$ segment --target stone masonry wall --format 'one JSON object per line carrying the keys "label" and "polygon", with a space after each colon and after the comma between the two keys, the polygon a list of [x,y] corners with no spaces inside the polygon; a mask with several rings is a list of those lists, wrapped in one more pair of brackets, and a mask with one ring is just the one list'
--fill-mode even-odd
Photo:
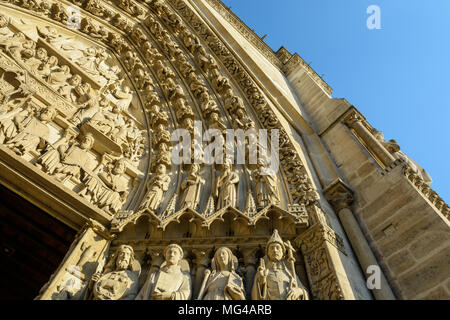
{"label": "stone masonry wall", "polygon": [[405,299],[450,299],[450,223],[420,192],[407,178],[403,173],[403,164],[399,163],[386,170],[380,166],[370,153],[343,122],[343,116],[352,106],[344,99],[332,99],[315,83],[301,67],[288,71],[288,78],[302,105],[307,111],[312,121],[312,125],[319,134],[345,181],[354,191],[353,211],[382,268],[398,298]]}
{"label": "stone masonry wall", "polygon": [[342,124],[338,124],[322,137],[351,188],[355,191],[355,201],[353,208],[355,214],[380,263],[398,296],[404,299],[421,299],[425,298],[440,299],[450,299],[450,236],[448,220],[432,206],[410,182],[403,174],[403,169],[400,164],[387,172],[380,168],[358,141],[352,137],[352,133]]}

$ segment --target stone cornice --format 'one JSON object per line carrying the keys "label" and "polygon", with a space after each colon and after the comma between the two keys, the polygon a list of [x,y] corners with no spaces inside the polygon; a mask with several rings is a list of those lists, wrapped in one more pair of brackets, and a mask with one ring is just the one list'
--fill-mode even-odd
{"label": "stone cornice", "polygon": [[283,64],[287,63],[289,59],[294,55],[288,51],[283,45],[276,53],[276,54],[278,58]]}
{"label": "stone cornice", "polygon": [[323,192],[328,201],[329,201],[337,212],[342,209],[350,207],[353,202],[353,192],[351,188],[340,179],[338,178],[325,188]]}
{"label": "stone cornice", "polygon": [[303,68],[306,72],[327,94],[331,96],[331,95],[333,91],[331,87],[308,65],[296,52],[286,63],[283,67],[283,70],[286,75],[289,75],[293,70],[299,66]]}
{"label": "stone cornice", "polygon": [[234,27],[251,43],[275,66],[280,69],[282,68],[283,64],[269,45],[262,40],[256,33],[255,31],[251,29],[220,0],[206,0],[220,15]]}

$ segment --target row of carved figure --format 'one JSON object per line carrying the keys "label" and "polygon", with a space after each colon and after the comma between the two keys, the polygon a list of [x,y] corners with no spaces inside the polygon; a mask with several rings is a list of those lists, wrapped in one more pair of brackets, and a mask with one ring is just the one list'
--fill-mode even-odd
{"label": "row of carved figure", "polygon": [[[280,129],[280,158],[286,173],[287,178],[292,187],[291,191],[294,202],[305,203],[314,202],[317,198],[317,194],[312,186],[310,181],[300,160],[286,133],[281,127],[277,118],[270,109],[261,93],[244,69],[238,66],[227,50],[213,34],[198,21],[195,14],[188,14],[187,20],[193,19],[193,26],[198,35],[203,37],[213,51],[221,58],[229,72],[238,80],[247,96],[250,103],[256,110],[264,128],[273,129]],[[200,69],[210,78],[212,86],[223,97],[225,108],[228,112],[234,127],[246,130],[256,127],[254,123],[246,112],[242,99],[233,93],[230,80],[220,74],[218,64],[213,56],[207,53],[199,38],[184,24],[179,16],[163,1],[154,1],[149,5],[159,18],[172,30],[174,35],[178,35],[181,42],[197,63]],[[179,68],[190,84],[194,94],[202,94],[202,85],[197,82],[193,73],[194,68],[188,62],[180,61],[175,58],[176,63],[180,63]],[[162,34],[161,38],[166,38],[169,43],[173,41],[166,36],[159,23],[150,17],[146,22],[151,32],[157,36]],[[210,117],[209,127],[221,130],[225,127],[215,112],[202,108],[203,112]],[[177,1],[172,1],[180,12],[184,10],[185,4],[178,4]],[[252,153],[249,149],[249,158]],[[178,47],[174,44],[176,52]],[[200,99],[200,104],[202,107],[202,99]],[[203,99],[205,103],[207,99]]]}
{"label": "row of carved figure", "polygon": [[[91,291],[87,298],[102,300],[188,300],[192,298],[199,300],[245,300],[246,296],[242,278],[237,272],[237,259],[229,248],[223,247],[217,249],[211,263],[211,270],[207,269],[204,273],[204,277],[197,297],[193,297],[191,276],[189,272],[182,268],[183,250],[178,244],[171,244],[165,248],[164,253],[165,260],[159,269],[149,274],[142,288],[138,288],[139,271],[134,260],[134,249],[130,246],[124,245],[120,246],[110,259],[103,272],[93,275],[90,284]],[[261,259],[254,279],[251,296],[252,300],[308,300],[308,293],[296,274],[294,267],[293,249],[288,240],[283,242],[276,229],[267,243],[265,257]]]}
{"label": "row of carved figure", "polygon": [[[219,210],[226,207],[237,207],[238,203],[238,191],[237,186],[239,182],[239,176],[231,164],[225,163],[222,171],[216,180],[212,190],[214,199],[216,199],[216,209]],[[280,202],[280,193],[277,176],[274,172],[269,170],[266,165],[260,163],[257,169],[253,170],[253,176],[257,202],[257,208],[264,208],[271,204],[278,205]],[[161,164],[157,167],[156,172],[148,182],[147,187],[147,192],[140,207],[141,211],[147,209],[153,211],[157,211],[164,197],[164,193],[169,190],[170,178],[166,171],[165,165]],[[192,164],[188,173],[185,179],[181,185],[181,208],[190,208],[196,210],[199,203],[202,187],[206,181],[199,176],[200,164]]]}
{"label": "row of carved figure", "polygon": [[[224,94],[225,109],[236,118],[235,127],[245,129],[255,128],[255,124],[246,114],[242,100],[234,94],[228,80],[220,74],[218,66],[213,57],[207,53],[197,37],[191,33],[176,15],[168,10],[167,5],[154,1],[152,7],[158,16],[179,36],[182,43],[193,56],[199,67],[206,75],[210,75],[213,87],[219,93]],[[185,78],[192,93],[198,99],[202,114],[207,120],[208,129],[217,129],[224,134],[226,126],[220,119],[218,106],[211,96],[207,87],[200,79],[196,72],[196,68],[187,59],[181,48],[171,38],[169,34],[156,19],[151,16],[145,21],[150,32],[161,45],[162,50],[180,71],[181,75]],[[141,45],[144,55],[154,68],[156,76],[161,83],[170,103],[174,106],[176,117],[183,128],[193,132],[193,110],[186,102],[186,96],[181,86],[174,83],[175,73],[162,62],[163,56],[154,48],[140,29],[136,28],[132,33],[132,37],[137,44]],[[239,177],[230,164],[225,164],[224,169],[213,187],[213,195],[217,203],[217,210],[229,206],[235,207],[237,203],[237,185],[239,181]],[[257,168],[254,172],[254,177],[257,190],[257,207],[266,207],[269,203],[280,204],[280,198],[277,178],[275,174],[263,175],[259,174],[261,167],[268,167],[262,163],[258,163]],[[148,183],[148,192],[142,204],[141,209],[157,210],[169,183],[166,167],[159,164],[153,177]],[[191,164],[188,175],[182,185],[181,208],[185,207],[196,208],[200,199],[201,188],[204,181],[198,176],[201,166]],[[129,67],[135,66],[136,59],[133,54],[129,52]],[[150,108],[158,110],[154,102],[159,100],[152,98],[148,104]],[[215,139],[219,138],[224,140],[224,137],[216,136]]]}
{"label": "row of carved figure", "polygon": [[[168,10],[164,4],[157,13],[161,19],[167,23],[179,37],[181,42],[197,63],[199,69],[204,72],[206,76],[210,76],[212,87],[220,94],[224,95],[225,108],[234,120],[234,126],[246,130],[255,127],[254,122],[247,116],[242,100],[233,93],[229,80],[220,74],[218,65],[212,56],[208,53],[195,35],[191,33],[176,15]],[[148,27],[150,31],[160,43],[163,51],[179,70],[181,74],[187,81],[189,88],[198,100],[202,114],[208,121],[209,128],[215,128],[222,132],[226,127],[220,120],[219,110],[216,103],[212,98],[208,89],[195,72],[196,68],[187,60],[183,50],[171,38],[169,34],[160,23],[150,16],[146,21]],[[186,98],[180,86],[176,86],[172,79],[173,73],[161,61],[162,56],[155,54],[155,50],[147,40],[141,30],[137,28],[133,30],[137,43],[141,45],[146,57],[155,64],[156,72],[160,81],[162,81],[170,99],[176,108],[178,121],[184,122],[186,117],[193,117],[192,113],[186,113],[184,106]],[[161,9],[164,14],[158,14]],[[174,24],[171,20],[179,22]]]}

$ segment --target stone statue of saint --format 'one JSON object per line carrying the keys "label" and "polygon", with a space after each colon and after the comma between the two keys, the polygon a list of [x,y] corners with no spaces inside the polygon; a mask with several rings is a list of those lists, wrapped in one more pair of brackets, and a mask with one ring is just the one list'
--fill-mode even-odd
{"label": "stone statue of saint", "polygon": [[160,269],[150,274],[138,295],[136,300],[189,300],[192,293],[192,287],[190,273],[187,271],[183,271],[180,265],[184,254],[182,248],[176,244],[172,244],[165,248],[164,253],[165,262],[162,264]]}
{"label": "stone statue of saint", "polygon": [[169,175],[166,172],[166,167],[164,164],[160,164],[157,168],[155,174],[149,181],[147,185],[147,193],[145,197],[141,206],[141,209],[147,209],[155,211],[157,210],[160,204],[163,199],[164,193],[169,189],[170,179]]}
{"label": "stone statue of saint", "polygon": [[235,271],[239,262],[228,247],[222,247],[217,250],[211,263],[212,273],[208,270],[205,271],[205,277],[197,300],[245,300],[245,291],[242,279]]}
{"label": "stone statue of saint", "polygon": [[205,181],[198,175],[200,168],[200,164],[192,164],[189,173],[184,181],[181,186],[181,190],[183,191],[181,202],[181,208],[187,207],[194,209],[196,208],[200,200],[201,189],[202,185]]}
{"label": "stone statue of saint", "polygon": [[102,274],[97,273],[92,276],[91,281],[91,285],[93,285],[93,300],[134,300],[138,292],[138,280],[141,268],[139,262],[135,260],[133,247],[122,244],[111,257]]}
{"label": "stone statue of saint", "polygon": [[253,171],[252,174],[255,184],[255,190],[257,197],[257,202],[258,208],[262,208],[266,207],[271,204],[278,205],[280,202],[280,194],[278,184],[278,178],[274,171],[267,166],[262,159],[258,159],[258,168]]}
{"label": "stone statue of saint", "polygon": [[252,300],[308,300],[308,294],[295,272],[293,253],[293,249],[289,242],[283,242],[276,229],[269,240],[266,247],[266,256],[261,261],[254,279],[252,291]]}
{"label": "stone statue of saint", "polygon": [[236,186],[239,182],[239,177],[237,173],[233,171],[231,163],[224,163],[224,169],[222,173],[218,178],[216,183],[215,192],[215,196],[218,197],[217,210],[230,206],[235,207],[237,203],[237,193]]}

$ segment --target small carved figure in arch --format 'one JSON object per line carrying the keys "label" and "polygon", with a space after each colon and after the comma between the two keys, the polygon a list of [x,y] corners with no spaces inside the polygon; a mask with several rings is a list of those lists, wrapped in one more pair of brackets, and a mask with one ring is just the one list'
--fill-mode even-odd
{"label": "small carved figure in arch", "polygon": [[237,189],[236,186],[239,182],[239,177],[237,173],[233,169],[231,164],[227,161],[223,164],[224,169],[217,179],[216,184],[214,190],[214,194],[217,199],[217,211],[228,206],[236,207],[238,199]]}
{"label": "small carved figure in arch", "polygon": [[201,191],[202,187],[205,182],[205,180],[200,177],[199,173],[200,169],[200,165],[195,163],[190,165],[190,168],[188,174],[183,182],[181,186],[182,194],[181,200],[180,205],[181,203],[181,208],[190,208],[195,210],[200,201]]}
{"label": "small carved figure in arch", "polygon": [[170,182],[170,178],[166,171],[166,166],[163,164],[159,164],[156,169],[156,171],[152,178],[148,181],[147,186],[147,192],[140,207],[140,210],[148,209],[154,212],[158,209],[164,197],[164,193],[168,190]]}
{"label": "small carved figure in arch", "polygon": [[57,2],[54,2],[51,8],[51,10],[52,18],[64,24],[66,24],[68,19],[69,18],[66,10],[61,3]]}

